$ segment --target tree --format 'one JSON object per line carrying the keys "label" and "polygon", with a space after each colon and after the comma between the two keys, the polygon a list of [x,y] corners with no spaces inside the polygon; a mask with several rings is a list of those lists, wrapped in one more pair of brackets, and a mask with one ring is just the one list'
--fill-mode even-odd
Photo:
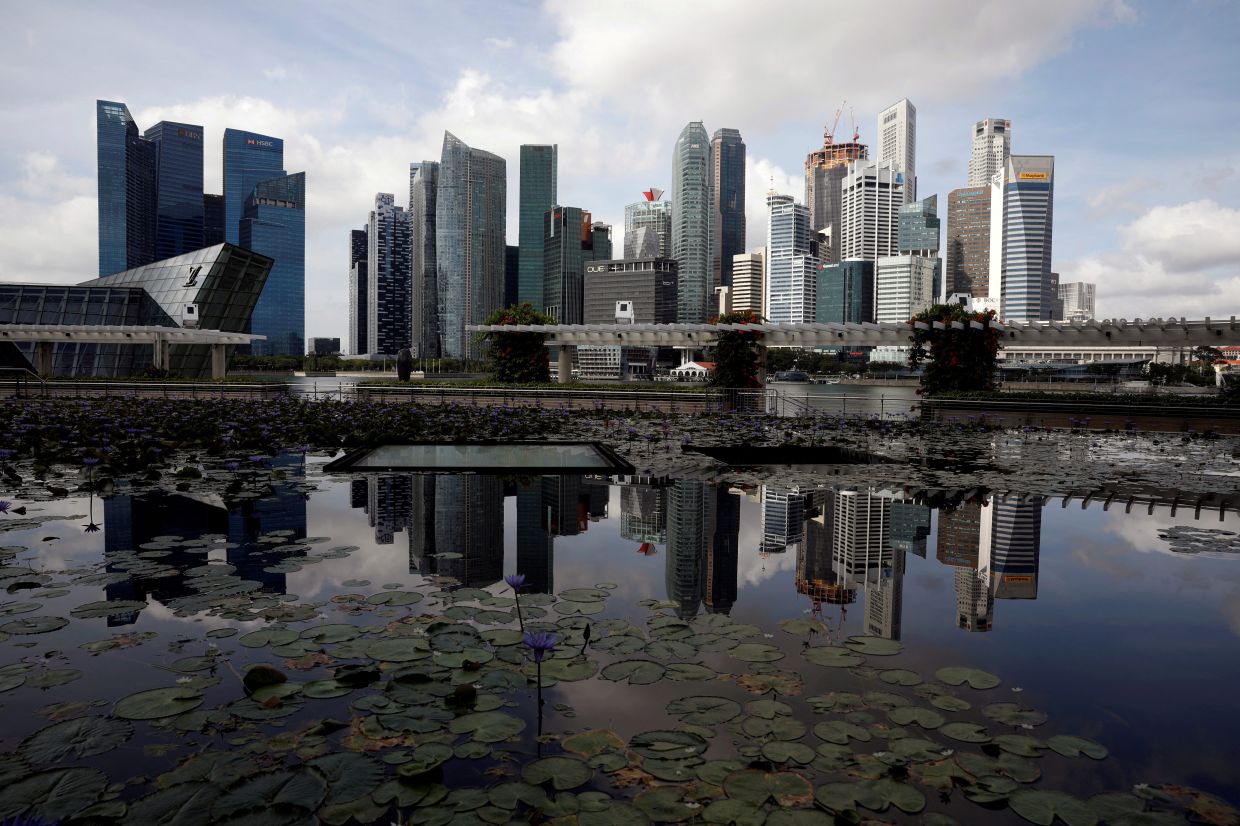
{"label": "tree", "polygon": [[[911,319],[913,345],[907,364],[912,371],[925,364],[919,392],[929,395],[947,392],[965,392],[993,390],[1000,333],[993,325],[995,312],[971,312],[956,304],[931,306]],[[973,328],[972,322],[981,324],[981,329]],[[925,324],[925,329],[918,328],[918,322]],[[942,325],[941,329],[934,327],[935,321]]]}
{"label": "tree", "polygon": [[1192,360],[1197,363],[1199,372],[1204,375],[1211,371],[1212,365],[1216,362],[1224,358],[1222,351],[1217,348],[1205,345],[1199,345],[1194,347],[1191,353]]}
{"label": "tree", "polygon": [[[479,334],[478,339],[489,343],[490,361],[490,371],[493,379],[500,383],[511,384],[546,383],[550,381],[550,374],[544,334],[524,332],[487,332]],[[484,325],[538,325],[555,324],[554,319],[538,311],[527,302],[523,304],[497,310],[484,321]]]}
{"label": "tree", "polygon": [[[760,331],[752,330],[726,331],[720,334],[713,350],[715,369],[711,382],[713,386],[735,388],[758,388],[762,386],[759,376],[762,355],[759,342],[764,337]],[[736,324],[745,325],[762,323],[762,318],[750,310],[720,315],[710,321],[715,324]]]}

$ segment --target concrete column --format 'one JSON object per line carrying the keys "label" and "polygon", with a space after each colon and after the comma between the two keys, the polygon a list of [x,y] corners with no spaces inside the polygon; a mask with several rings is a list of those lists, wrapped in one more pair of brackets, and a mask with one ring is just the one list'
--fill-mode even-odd
{"label": "concrete column", "polygon": [[561,345],[558,349],[558,383],[563,384],[569,384],[572,380],[572,354],[568,345]]}
{"label": "concrete column", "polygon": [[51,377],[53,373],[53,342],[36,342],[35,367],[39,376],[45,378]]}
{"label": "concrete column", "polygon": [[166,352],[164,348],[162,339],[157,337],[153,342],[152,361],[152,367],[155,369],[162,369],[164,366],[164,357]]}
{"label": "concrete column", "polygon": [[227,364],[226,345],[217,343],[211,345],[211,367],[213,379],[222,379],[226,376]]}

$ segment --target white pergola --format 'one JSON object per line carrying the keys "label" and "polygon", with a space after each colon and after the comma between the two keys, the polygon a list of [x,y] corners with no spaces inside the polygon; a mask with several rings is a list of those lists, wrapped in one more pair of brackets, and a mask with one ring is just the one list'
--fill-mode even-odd
{"label": "white pergola", "polygon": [[36,343],[35,366],[40,376],[51,376],[53,345],[57,343],[123,344],[130,345],[150,344],[153,348],[153,367],[166,368],[169,363],[169,347],[174,344],[211,345],[212,378],[224,378],[227,368],[226,345],[246,345],[258,340],[265,340],[267,336],[205,329],[154,326],[22,324],[0,324],[0,341],[31,342]]}

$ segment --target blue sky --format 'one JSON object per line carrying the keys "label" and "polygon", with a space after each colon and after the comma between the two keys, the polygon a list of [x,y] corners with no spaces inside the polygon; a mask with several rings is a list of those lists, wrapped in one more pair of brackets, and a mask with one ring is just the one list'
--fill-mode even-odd
{"label": "blue sky", "polygon": [[94,99],[124,100],[144,128],[163,118],[202,124],[206,130],[208,190],[219,191],[219,145],[225,125],[284,137],[288,170],[308,172],[307,336],[346,334],[348,229],[363,224],[376,192],[393,192],[406,203],[408,162],[438,158],[444,129],[509,159],[509,243],[516,243],[517,149],[522,142],[557,142],[561,148],[560,199],[615,225],[618,246],[624,206],[650,185],[669,189],[672,141],[688,119],[740,129],[748,145],[748,246],[761,246],[765,232],[763,197],[769,186],[802,197],[802,161],[844,99],[865,142],[873,142],[876,111],[905,96],[918,107],[919,192],[941,196],[965,183],[971,123],[989,115],[1013,120],[1014,152],[1057,156],[1053,264],[1063,280],[1097,280],[1100,316],[1240,315],[1240,237],[1239,58],[1240,5],[1231,0],[1174,3],[1108,0],[1044,0],[1038,3],[896,0],[859,4],[830,0],[577,2],[550,0],[543,3],[405,3],[398,8],[307,2],[182,4],[148,2],[23,4],[7,11],[9,39],[0,60],[0,279],[70,281],[91,277],[96,267]]}

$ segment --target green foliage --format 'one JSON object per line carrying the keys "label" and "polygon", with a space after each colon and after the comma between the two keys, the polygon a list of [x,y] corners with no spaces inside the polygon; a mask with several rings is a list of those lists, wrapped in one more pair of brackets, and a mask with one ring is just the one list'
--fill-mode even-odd
{"label": "green foliage", "polygon": [[1232,407],[1240,407],[1240,375],[1231,374],[1224,376],[1223,385],[1220,396],[1220,400],[1225,406]]}
{"label": "green foliage", "polygon": [[867,372],[867,365],[863,362],[842,361],[833,353],[821,353],[810,350],[787,348],[771,348],[767,354],[767,373],[799,369],[812,374],[834,373],[863,374]]}
{"label": "green foliage", "polygon": [[1146,374],[1151,384],[1158,386],[1176,385],[1182,383],[1188,371],[1186,365],[1151,362],[1146,366]]}
{"label": "green foliage", "polygon": [[[763,335],[760,331],[728,331],[720,335],[713,351],[715,369],[710,382],[713,386],[733,388],[757,388],[762,386],[759,377],[760,355],[759,343]],[[762,324],[762,318],[750,310],[720,315],[710,322],[717,324]]]}
{"label": "green foliage", "polygon": [[[935,305],[910,319],[913,329],[913,346],[909,358],[910,370],[925,364],[920,392],[930,395],[942,393],[993,389],[1000,333],[991,325],[995,313],[971,312],[958,305]],[[985,325],[982,329],[974,329],[970,324],[975,321]],[[922,322],[928,327],[922,330],[915,326],[916,322]],[[935,329],[934,322],[942,324],[944,329]],[[952,323],[959,323],[961,328],[954,327]]]}
{"label": "green foliage", "polygon": [[[477,340],[489,342],[490,364],[490,374],[495,381],[505,384],[524,384],[550,381],[550,375],[547,351],[545,345],[545,335],[534,333],[489,333],[480,333]],[[538,311],[529,302],[497,310],[484,321],[484,325],[539,325],[555,323],[554,319]]]}

